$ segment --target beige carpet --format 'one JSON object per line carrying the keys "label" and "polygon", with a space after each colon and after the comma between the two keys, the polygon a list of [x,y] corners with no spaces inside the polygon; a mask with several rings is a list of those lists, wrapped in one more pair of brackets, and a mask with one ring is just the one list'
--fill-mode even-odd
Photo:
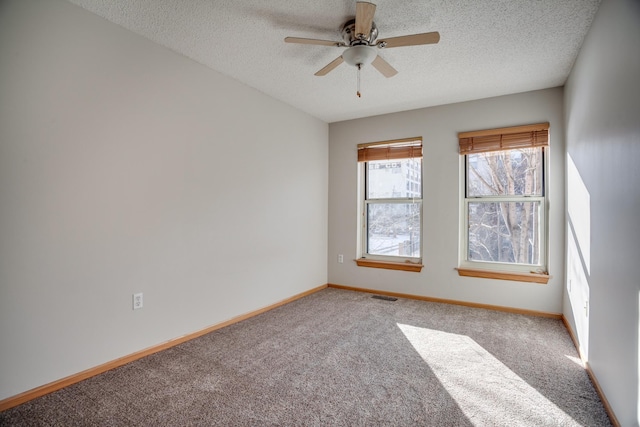
{"label": "beige carpet", "polygon": [[372,298],[369,294],[329,288],[266,313],[90,379],[1,413],[0,426],[27,426],[357,426],[607,426],[611,424],[585,370],[578,364],[578,355],[561,321],[408,299],[386,301]]}

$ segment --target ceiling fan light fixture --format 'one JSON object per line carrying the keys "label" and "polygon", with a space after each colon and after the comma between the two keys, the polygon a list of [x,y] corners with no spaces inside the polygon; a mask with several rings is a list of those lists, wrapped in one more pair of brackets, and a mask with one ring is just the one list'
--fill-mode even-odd
{"label": "ceiling fan light fixture", "polygon": [[363,65],[368,65],[376,58],[377,54],[375,50],[372,46],[364,45],[357,45],[348,48],[343,52],[342,56],[344,60],[347,64],[352,66]]}

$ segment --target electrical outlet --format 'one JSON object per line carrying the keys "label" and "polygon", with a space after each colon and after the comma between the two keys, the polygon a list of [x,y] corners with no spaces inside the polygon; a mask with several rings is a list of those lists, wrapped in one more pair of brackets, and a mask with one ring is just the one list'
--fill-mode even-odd
{"label": "electrical outlet", "polygon": [[139,309],[143,308],[143,293],[135,293],[137,294],[133,294],[133,310]]}
{"label": "electrical outlet", "polygon": [[343,263],[344,260],[343,255],[344,254],[339,254],[338,257],[338,263]]}

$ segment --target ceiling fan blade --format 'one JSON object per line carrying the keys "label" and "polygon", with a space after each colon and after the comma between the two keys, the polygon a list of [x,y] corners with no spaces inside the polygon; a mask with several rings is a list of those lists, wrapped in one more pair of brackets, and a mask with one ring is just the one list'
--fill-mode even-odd
{"label": "ceiling fan blade", "polygon": [[428,32],[430,33],[425,33],[389,38],[380,40],[379,39],[377,43],[379,47],[387,48],[409,46],[430,44],[434,44],[439,42],[440,36],[438,32]]}
{"label": "ceiling fan blade", "polygon": [[283,40],[287,43],[310,44],[317,45],[334,46],[338,47],[345,46],[344,42],[339,42],[327,40],[312,39],[306,38],[291,37],[287,37]]}
{"label": "ceiling fan blade", "polygon": [[[356,3],[355,31],[356,38],[368,38],[370,34],[372,26],[374,16],[376,8],[376,5],[372,3],[360,1]],[[363,35],[362,37],[358,37],[359,35]]]}
{"label": "ceiling fan blade", "polygon": [[377,70],[387,78],[392,77],[399,72],[394,68],[386,61],[378,55],[373,61],[372,64]]}
{"label": "ceiling fan blade", "polygon": [[340,56],[334,60],[317,72],[314,74],[317,76],[323,76],[327,74],[338,66],[344,61],[342,57],[343,56]]}

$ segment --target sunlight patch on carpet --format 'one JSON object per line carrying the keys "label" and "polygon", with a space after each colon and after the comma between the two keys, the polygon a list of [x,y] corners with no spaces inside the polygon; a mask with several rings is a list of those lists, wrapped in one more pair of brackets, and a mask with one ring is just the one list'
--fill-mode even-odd
{"label": "sunlight patch on carpet", "polygon": [[455,334],[397,323],[397,325],[421,357],[428,365],[443,386],[456,402],[461,410],[474,425],[578,425],[573,419],[468,336]]}
{"label": "sunlight patch on carpet", "polygon": [[565,355],[568,359],[572,361],[578,365],[582,368],[584,368],[584,365],[581,359],[579,358],[568,355]]}

